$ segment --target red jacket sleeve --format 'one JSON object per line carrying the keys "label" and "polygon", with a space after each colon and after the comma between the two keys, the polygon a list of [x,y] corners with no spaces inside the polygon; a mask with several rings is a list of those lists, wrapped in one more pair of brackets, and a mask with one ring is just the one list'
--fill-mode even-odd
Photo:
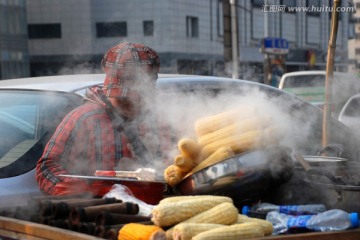
{"label": "red jacket sleeve", "polygon": [[[72,182],[76,185],[83,185],[82,182],[71,178],[60,178],[56,176],[59,174],[67,174],[67,170],[62,166],[61,162],[61,158],[63,155],[71,135],[74,134],[75,125],[79,123],[79,114],[74,110],[64,118],[57,128],[54,134],[45,147],[43,154],[37,163],[36,168],[36,179],[39,185],[40,189],[44,192],[48,194],[55,194],[56,190],[54,189],[55,185],[61,182]],[[81,125],[82,127],[85,125]]]}

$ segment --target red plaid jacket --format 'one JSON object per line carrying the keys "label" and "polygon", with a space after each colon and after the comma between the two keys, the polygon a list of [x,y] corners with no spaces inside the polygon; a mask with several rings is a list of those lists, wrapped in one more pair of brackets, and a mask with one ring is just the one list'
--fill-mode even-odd
{"label": "red plaid jacket", "polygon": [[[97,97],[72,111],[64,118],[57,128],[54,134],[47,144],[42,156],[39,160],[36,167],[36,179],[41,190],[48,194],[58,194],[56,191],[56,185],[60,185],[67,182],[83,186],[87,182],[76,180],[72,178],[56,177],[60,174],[71,174],[92,176],[96,170],[114,170],[123,158],[127,158],[134,159],[130,145],[124,133],[114,128],[102,102]],[[171,149],[170,138],[171,140],[170,132],[161,132],[159,141],[162,143],[161,150],[166,152],[166,149]]]}

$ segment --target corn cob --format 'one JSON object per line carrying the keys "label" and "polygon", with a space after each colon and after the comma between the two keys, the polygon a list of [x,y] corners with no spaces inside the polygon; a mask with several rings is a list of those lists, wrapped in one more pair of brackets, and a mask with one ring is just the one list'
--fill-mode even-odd
{"label": "corn cob", "polygon": [[194,236],[202,232],[206,231],[220,227],[227,226],[222,224],[201,223],[180,223],[174,227],[172,234],[174,240],[191,240],[193,236]]}
{"label": "corn cob", "polygon": [[193,217],[186,220],[183,222],[202,223],[212,223],[229,225],[235,223],[237,220],[238,210],[233,204],[232,200],[230,201],[224,202],[213,207],[194,216]]}
{"label": "corn cob", "polygon": [[225,139],[225,138],[241,134],[242,133],[255,130],[260,130],[266,126],[270,124],[270,118],[262,116],[253,116],[255,117],[250,117],[219,129],[215,131],[202,136],[198,138],[198,141],[199,145],[204,146],[221,139]]}
{"label": "corn cob", "polygon": [[[200,199],[206,200],[210,198],[216,197],[218,196],[210,195],[190,195],[186,196],[174,196],[165,198],[161,200],[158,204],[158,205],[168,203],[172,203],[176,202],[189,200]],[[221,195],[220,197],[222,197]]]}
{"label": "corn cob", "polygon": [[120,230],[118,234],[118,240],[165,240],[165,233],[163,229],[157,226],[153,225],[147,225],[135,223],[128,223],[123,226]]}
{"label": "corn cob", "polygon": [[233,224],[235,225],[221,227],[211,230],[200,233],[192,238],[194,240],[225,240],[223,239],[230,240],[238,240],[259,237],[263,237],[264,233],[260,225],[256,223],[252,222],[247,222],[249,223]]}
{"label": "corn cob", "polygon": [[267,221],[267,220],[250,217],[247,216],[242,214],[238,214],[238,216],[237,223],[241,223],[252,222],[258,223],[262,228],[265,236],[271,235],[273,232],[273,226],[271,222]]}
{"label": "corn cob", "polygon": [[[225,202],[218,205],[200,213],[195,215],[192,217],[180,223],[210,223],[219,224],[230,225],[236,223],[238,214],[238,209],[233,205],[234,204],[229,202]],[[169,228],[166,232],[166,239],[172,239],[172,234],[173,230],[176,225],[173,227]]]}
{"label": "corn cob", "polygon": [[167,184],[172,187],[178,184],[183,178],[186,174],[182,169],[175,165],[169,165],[164,171],[164,178]]}
{"label": "corn cob", "polygon": [[200,152],[201,148],[198,143],[194,139],[188,138],[183,138],[178,141],[178,148],[180,152],[183,156],[187,157],[195,161],[196,161],[197,158]]}
{"label": "corn cob", "polygon": [[219,140],[209,144],[203,147],[200,155],[201,159],[205,159],[221,147],[230,147],[235,154],[236,154],[250,150],[256,148],[259,143],[262,132],[258,130],[253,130],[255,131],[251,131],[247,132],[234,136]]}
{"label": "corn cob", "polygon": [[209,209],[213,208],[213,207],[222,203],[228,203],[232,205],[232,199],[228,197],[222,196],[208,196],[210,197],[188,200],[187,200],[170,203],[159,204],[154,207],[152,211],[152,216],[151,220],[153,221],[155,225],[162,227],[166,227],[171,226],[190,218]]}
{"label": "corn cob", "polygon": [[188,175],[191,174],[195,173],[207,167],[222,161],[234,155],[234,153],[231,148],[232,147],[224,146],[217,149],[217,150],[204,160],[202,161],[188,173]]}
{"label": "corn cob", "polygon": [[174,159],[174,165],[178,166],[182,171],[187,173],[196,166],[196,162],[192,159],[184,156],[185,155],[179,154]]}
{"label": "corn cob", "polygon": [[253,116],[256,114],[256,109],[253,107],[248,106],[245,106],[232,110],[209,116],[198,119],[195,123],[195,132],[198,138],[204,135],[222,128],[228,125],[232,124],[237,121],[239,121],[248,117]]}

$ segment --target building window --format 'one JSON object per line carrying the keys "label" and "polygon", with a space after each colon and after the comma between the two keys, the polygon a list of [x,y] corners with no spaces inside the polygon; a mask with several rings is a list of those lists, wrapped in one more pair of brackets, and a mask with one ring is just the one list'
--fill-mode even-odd
{"label": "building window", "polygon": [[296,10],[294,10],[296,6],[296,0],[281,0],[280,3],[280,5],[285,7],[285,12],[290,13],[296,13]]}
{"label": "building window", "polygon": [[199,22],[197,17],[186,16],[186,25],[187,37],[191,37],[195,38],[199,37]]}
{"label": "building window", "polygon": [[264,7],[264,2],[266,1],[262,0],[251,0],[252,6],[252,7],[256,7],[260,8]]}
{"label": "building window", "polygon": [[182,59],[178,59],[177,62],[177,69],[178,73],[183,74],[206,75],[209,75],[209,62],[205,60]]}
{"label": "building window", "polygon": [[218,0],[217,11],[217,33],[218,37],[223,37],[224,35],[224,15],[223,4],[224,4],[222,0]]}
{"label": "building window", "polygon": [[143,30],[144,36],[153,36],[154,34],[154,22],[152,21],[143,21]]}
{"label": "building window", "polygon": [[127,23],[125,22],[100,22],[96,23],[96,30],[97,36],[98,38],[105,37],[123,37],[127,36]]}
{"label": "building window", "polygon": [[321,5],[320,0],[306,0],[306,7],[310,10],[305,13],[310,16],[314,16],[319,17],[320,15],[321,10],[322,6]]}
{"label": "building window", "polygon": [[360,2],[357,2],[356,4],[356,8],[359,9],[360,7]]}
{"label": "building window", "polygon": [[28,27],[28,35],[29,39],[46,39],[57,38],[61,38],[61,24],[29,24]]}
{"label": "building window", "polygon": [[360,54],[360,48],[356,48],[355,50],[355,54],[358,55]]}

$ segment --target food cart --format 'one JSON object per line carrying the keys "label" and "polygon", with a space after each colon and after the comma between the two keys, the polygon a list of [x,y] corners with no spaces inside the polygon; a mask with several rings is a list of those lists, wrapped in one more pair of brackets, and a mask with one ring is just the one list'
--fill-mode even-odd
{"label": "food cart", "polygon": [[[221,194],[230,195],[235,199],[239,199],[243,196],[248,196],[244,201],[236,201],[239,207],[248,201],[261,200],[266,189],[281,182],[288,180],[292,169],[289,163],[289,157],[284,149],[268,149],[250,152],[230,159],[229,161],[218,163],[221,167],[223,175],[217,179],[212,176],[211,189],[207,177],[216,172],[211,166],[206,166],[198,172],[188,176],[177,187],[175,192],[165,182],[157,181],[141,182],[139,187],[147,187],[153,189],[153,192],[136,192],[134,197],[155,205],[162,199],[179,195],[196,195],[218,193],[225,189]],[[108,235],[104,232],[94,235],[96,227],[104,226],[97,223],[96,218],[88,219],[84,224],[71,222],[71,214],[75,207],[95,207],[103,204],[94,204],[94,200],[99,198],[62,196],[65,198],[45,197],[42,201],[54,204],[59,200],[73,206],[70,211],[69,205],[66,213],[57,219],[53,213],[46,215],[44,209],[37,205],[20,206],[15,209],[2,209],[0,220],[0,238],[9,239],[98,239],[117,239],[117,235]],[[326,89],[327,90],[323,121],[323,147],[328,145],[329,112],[330,92],[333,69],[333,57],[336,41],[338,12],[333,12],[331,38],[329,42]],[[311,232],[254,238],[250,239],[282,239],[295,240],[310,239],[323,240],[342,239],[351,240],[360,239],[360,228],[351,230],[327,232]],[[79,178],[85,178],[92,181],[107,181],[112,184],[125,183],[134,190],[134,185],[139,185],[139,181],[125,180],[120,180],[116,178],[104,177],[73,176]],[[270,178],[269,162],[271,166],[282,165],[281,178],[277,179]],[[123,212],[127,217],[123,218],[122,225],[133,222],[131,217],[139,212]],[[239,163],[250,163],[246,158],[258,158],[264,161],[246,165],[240,165]],[[28,211],[37,209],[37,217],[33,218]],[[334,0],[334,10],[342,1]],[[277,157],[268,153],[283,153]],[[238,165],[244,175],[239,175]],[[111,203],[107,203],[103,206],[105,210]],[[107,230],[119,230],[119,226]],[[135,222],[145,223],[138,218]],[[37,204],[41,205],[41,200],[38,199]],[[304,169],[309,170],[305,163]],[[252,189],[250,193],[245,189]],[[149,202],[149,195],[153,196]],[[236,186],[231,189],[227,186]],[[235,191],[240,189],[245,191]],[[108,212],[114,211],[107,209]]]}

